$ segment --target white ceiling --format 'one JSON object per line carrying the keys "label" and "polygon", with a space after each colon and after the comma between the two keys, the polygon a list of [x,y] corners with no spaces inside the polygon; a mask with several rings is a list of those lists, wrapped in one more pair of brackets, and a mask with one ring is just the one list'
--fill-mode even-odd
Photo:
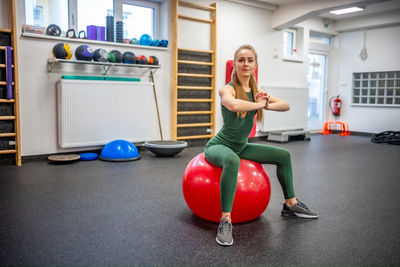
{"label": "white ceiling", "polygon": [[[320,15],[321,17],[328,18],[334,20],[339,20],[346,19],[352,17],[356,17],[369,15],[379,13],[397,10],[400,10],[400,0],[392,0],[388,1],[383,1],[380,3],[371,4],[363,8],[366,8],[362,11],[349,14],[340,15],[340,16],[334,14],[328,13],[329,12]],[[320,0],[247,0],[250,2],[256,2],[260,3],[261,2],[267,4],[278,6],[283,5],[288,5],[301,2],[309,2],[311,1],[320,2]],[[324,0],[327,1],[329,0]]]}

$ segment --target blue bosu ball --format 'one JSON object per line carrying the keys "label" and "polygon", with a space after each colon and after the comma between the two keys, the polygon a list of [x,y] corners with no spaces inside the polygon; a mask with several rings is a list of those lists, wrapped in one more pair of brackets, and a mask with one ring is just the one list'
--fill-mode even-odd
{"label": "blue bosu ball", "polygon": [[103,148],[101,152],[100,157],[101,160],[112,161],[130,161],[140,159],[139,151],[138,150],[135,145],[132,144],[132,143],[125,140],[115,140],[106,144]]}

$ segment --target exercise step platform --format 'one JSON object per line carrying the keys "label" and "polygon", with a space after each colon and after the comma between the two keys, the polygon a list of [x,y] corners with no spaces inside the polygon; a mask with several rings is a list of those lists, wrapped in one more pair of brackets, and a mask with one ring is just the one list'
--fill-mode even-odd
{"label": "exercise step platform", "polygon": [[310,132],[306,130],[292,130],[290,131],[283,131],[269,132],[267,140],[270,141],[283,143],[288,142],[291,140],[298,140],[309,141],[310,139]]}

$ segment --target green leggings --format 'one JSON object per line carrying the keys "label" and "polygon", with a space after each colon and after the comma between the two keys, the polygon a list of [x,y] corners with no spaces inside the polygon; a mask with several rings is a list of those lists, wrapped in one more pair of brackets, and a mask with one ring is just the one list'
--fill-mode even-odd
{"label": "green leggings", "polygon": [[237,179],[240,163],[240,159],[245,159],[257,162],[263,164],[272,164],[277,165],[277,176],[283,191],[285,199],[293,198],[294,196],[291,161],[289,152],[281,148],[252,143],[248,143],[237,153],[227,146],[220,144],[211,145],[206,147],[204,151],[207,161],[216,166],[223,168],[220,181],[220,191],[222,212],[230,212],[232,208],[235,193],[237,186]]}

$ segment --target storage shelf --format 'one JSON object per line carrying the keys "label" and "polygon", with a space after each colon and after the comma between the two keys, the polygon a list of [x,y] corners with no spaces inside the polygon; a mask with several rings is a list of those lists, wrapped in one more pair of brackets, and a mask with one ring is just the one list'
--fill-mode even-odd
{"label": "storage shelf", "polygon": [[156,70],[161,67],[160,65],[138,64],[125,64],[121,63],[101,62],[90,61],[74,60],[68,60],[64,59],[50,58],[47,63],[47,70],[50,74],[52,70],[55,65],[55,64],[59,63],[80,64],[95,65],[102,66],[103,68],[103,75],[106,75],[110,68],[113,67],[130,67],[139,68],[152,69]]}

